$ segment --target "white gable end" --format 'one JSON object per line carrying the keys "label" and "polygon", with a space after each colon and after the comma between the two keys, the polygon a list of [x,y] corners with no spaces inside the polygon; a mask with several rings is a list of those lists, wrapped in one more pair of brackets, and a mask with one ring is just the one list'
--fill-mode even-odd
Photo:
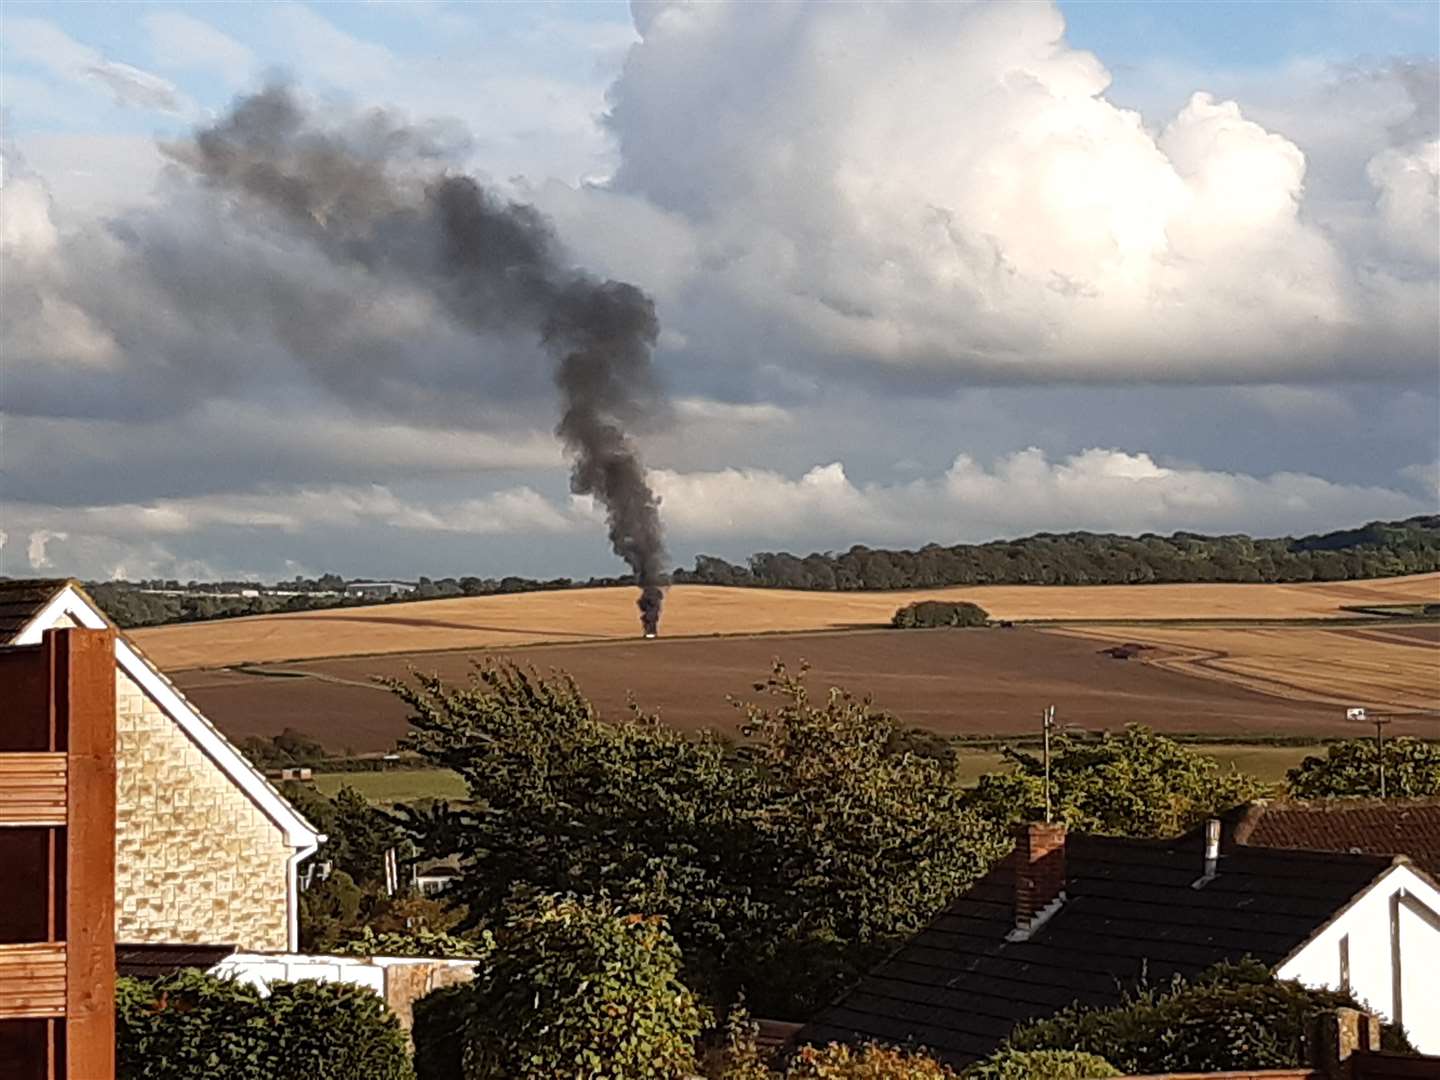
{"label": "white gable end", "polygon": [[[274,789],[256,769],[174,687],[125,637],[116,636],[116,662],[165,712],[283,832],[289,845],[298,849],[309,848],[313,851],[323,839]],[[66,587],[13,639],[15,645],[38,644],[46,630],[59,626],[72,625],[93,629],[104,629],[111,625],[106,617],[73,587]]]}
{"label": "white gable end", "polygon": [[1440,1054],[1440,889],[1427,877],[1403,862],[1389,869],[1326,926],[1275,969],[1278,976],[1311,986],[1346,989],[1385,1017],[1404,1026],[1417,1049],[1427,1054]]}

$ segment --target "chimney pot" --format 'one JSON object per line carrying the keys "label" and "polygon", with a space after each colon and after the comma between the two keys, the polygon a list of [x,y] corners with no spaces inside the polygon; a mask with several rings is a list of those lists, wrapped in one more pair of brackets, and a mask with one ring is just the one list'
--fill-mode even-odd
{"label": "chimney pot", "polygon": [[1066,882],[1065,850],[1066,844],[1066,829],[1062,823],[1031,822],[1024,826],[1017,841],[1017,862],[1015,870],[1015,926],[1018,933],[1027,934],[1045,917],[1056,903],[1063,899]]}
{"label": "chimney pot", "polygon": [[1192,884],[1192,888],[1202,888],[1217,877],[1221,832],[1221,821],[1217,818],[1207,819],[1205,830],[1204,858],[1201,876]]}

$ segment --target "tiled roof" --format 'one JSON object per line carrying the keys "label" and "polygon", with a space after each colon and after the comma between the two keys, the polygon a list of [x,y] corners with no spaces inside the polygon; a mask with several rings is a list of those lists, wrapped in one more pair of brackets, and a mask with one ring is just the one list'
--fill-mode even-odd
{"label": "tiled roof", "polygon": [[1325,851],[1407,856],[1416,866],[1434,878],[1440,878],[1440,798],[1378,800],[1353,798],[1289,802],[1255,802],[1232,814],[1229,835],[1234,843],[1265,848],[1281,847]]}
{"label": "tiled roof", "polygon": [[117,975],[141,978],[153,978],[168,975],[184,969],[207,970],[236,951],[235,945],[178,944],[142,944],[116,943]]}
{"label": "tiled roof", "polygon": [[38,615],[55,596],[70,583],[67,579],[0,579],[0,645],[11,643],[15,636]]}
{"label": "tiled roof", "polygon": [[965,1065],[992,1052],[1018,1023],[1050,1015],[1074,1002],[1103,1007],[1119,1003],[1124,991],[1143,981],[1164,982],[1176,974],[1190,976],[1217,962],[1252,957],[1272,966],[1282,961],[1392,864],[1391,858],[1238,847],[1221,856],[1218,875],[1199,889],[1191,887],[1202,874],[1203,846],[1185,842],[1071,836],[1067,839],[1067,900],[1028,940],[1011,942],[1005,937],[1013,928],[1013,859],[1007,858],[842,998],[823,1011],[800,1035],[800,1042],[867,1041],[922,1045],[953,1065]]}

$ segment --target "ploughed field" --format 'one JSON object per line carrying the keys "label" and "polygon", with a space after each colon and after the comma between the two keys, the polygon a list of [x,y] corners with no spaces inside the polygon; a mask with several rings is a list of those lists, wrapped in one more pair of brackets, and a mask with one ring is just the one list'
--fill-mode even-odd
{"label": "ploughed field", "polygon": [[[971,600],[1001,620],[1283,620],[1344,617],[1346,607],[1440,603],[1440,573],[1379,580],[1286,585],[1216,584],[1113,586],[987,586],[881,593],[826,593],[681,585],[670,589],[660,630],[666,638],[712,635],[785,633],[885,625],[898,606],[920,599]],[[522,646],[543,643],[634,639],[639,629],[633,588],[606,588],[411,602],[223,620],[135,630],[131,636],[163,670],[353,655]]]}
{"label": "ploughed field", "polygon": [[[474,661],[505,656],[539,669],[569,671],[606,716],[622,718],[630,694],[638,705],[683,729],[734,728],[741,718],[726,695],[749,696],[776,656],[793,665],[808,660],[813,690],[839,685],[868,694],[906,723],[944,734],[1034,734],[1042,706],[1055,704],[1060,722],[1089,730],[1142,722],[1164,732],[1226,736],[1241,740],[1263,735],[1352,736],[1370,731],[1344,721],[1343,705],[1388,703],[1440,710],[1440,689],[1435,683],[1440,641],[1428,626],[1390,628],[1301,626],[1266,631],[1281,636],[1298,671],[1286,686],[1242,671],[1234,676],[1183,662],[1183,646],[1161,645],[1158,636],[1182,633],[1173,627],[1081,628],[1079,634],[1104,629],[1104,637],[1078,636],[1075,629],[876,630],[803,634],[609,641],[523,648],[404,653],[305,660],[232,670],[173,671],[176,684],[232,738],[299,728],[336,750],[380,751],[406,732],[405,709],[399,701],[369,680],[376,675],[404,676],[411,667],[459,682],[467,677]],[[1388,733],[1440,736],[1440,721],[1412,714],[1395,720]],[[1338,657],[1373,655],[1381,658],[1368,665],[1352,658],[1342,690],[1327,692]],[[1118,660],[1103,650],[1117,641],[1146,642],[1160,647]],[[1410,646],[1375,638],[1378,630],[1417,642]],[[1228,627],[1194,628],[1195,634],[1230,632]],[[1314,663],[1300,663],[1323,645]],[[1405,651],[1407,667],[1390,649]]]}

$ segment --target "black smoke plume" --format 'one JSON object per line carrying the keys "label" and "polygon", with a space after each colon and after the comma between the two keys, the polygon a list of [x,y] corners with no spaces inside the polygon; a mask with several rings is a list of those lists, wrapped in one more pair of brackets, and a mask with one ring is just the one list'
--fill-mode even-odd
{"label": "black smoke plume", "polygon": [[520,327],[534,332],[555,363],[554,381],[561,394],[562,415],[556,430],[572,459],[571,490],[597,498],[606,511],[612,548],[636,574],[643,629],[655,633],[663,599],[665,554],[658,504],[626,426],[657,414],[664,406],[651,358],[659,326],[651,298],[633,285],[600,279],[566,264],[561,246],[547,220],[535,208],[502,200],[471,177],[442,171],[433,164],[438,152],[430,135],[379,112],[326,127],[306,113],[286,86],[273,86],[238,101],[228,115],[166,152],[218,188],[242,195],[281,216],[288,233],[300,232],[331,259],[402,278],[436,296],[455,319],[478,331]]}

